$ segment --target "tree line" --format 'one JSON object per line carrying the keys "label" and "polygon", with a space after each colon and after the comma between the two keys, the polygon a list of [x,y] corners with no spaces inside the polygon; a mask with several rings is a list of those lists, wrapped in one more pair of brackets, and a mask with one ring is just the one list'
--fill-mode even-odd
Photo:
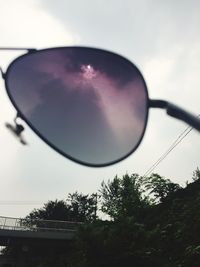
{"label": "tree line", "polygon": [[[200,266],[200,171],[198,168],[193,172],[192,182],[182,186],[158,174],[152,174],[148,177],[142,177],[137,174],[130,175],[126,174],[121,177],[116,176],[107,182],[102,182],[100,189],[95,194],[84,194],[76,192],[72,194],[68,194],[67,200],[57,200],[47,202],[42,208],[33,210],[26,218],[27,222],[31,222],[38,219],[72,221],[83,222],[79,228],[73,241],[69,244],[65,244],[58,250],[49,252],[48,248],[43,248],[43,254],[40,253],[39,262],[37,266],[44,267],[53,266],[88,267],[92,266],[103,267],[111,266],[162,267],[183,267]],[[11,245],[4,251],[8,254],[21,253],[16,248]],[[106,220],[99,216],[99,210],[109,218]],[[38,250],[28,252],[37,256]]]}

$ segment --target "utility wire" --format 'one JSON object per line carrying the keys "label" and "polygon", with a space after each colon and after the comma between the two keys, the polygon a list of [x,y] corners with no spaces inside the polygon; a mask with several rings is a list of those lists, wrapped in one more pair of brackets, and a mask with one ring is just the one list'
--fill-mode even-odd
{"label": "utility wire", "polygon": [[0,205],[42,205],[46,202],[38,201],[8,201],[10,200],[5,201],[1,200],[3,201],[0,201]]}
{"label": "utility wire", "polygon": [[187,134],[188,131],[191,131],[192,128],[191,127],[187,127],[178,137],[167,150],[152,166],[145,172],[144,176],[146,176],[160,163],[171,151],[179,142],[181,139],[182,141],[182,137],[185,136],[184,134],[186,133]]}
{"label": "utility wire", "polygon": [[[174,148],[193,130],[193,127],[190,127],[190,126],[186,128],[177,138],[167,150],[151,167],[145,172],[143,176],[144,178],[151,174],[156,167],[161,163]],[[199,115],[196,117],[200,117],[200,113]]]}

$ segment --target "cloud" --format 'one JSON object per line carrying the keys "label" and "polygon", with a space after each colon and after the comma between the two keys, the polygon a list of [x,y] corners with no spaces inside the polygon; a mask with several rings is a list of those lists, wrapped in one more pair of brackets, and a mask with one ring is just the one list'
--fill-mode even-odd
{"label": "cloud", "polygon": [[0,12],[1,21],[0,30],[2,36],[0,46],[18,46],[27,47],[25,46],[41,47],[52,46],[67,45],[76,43],[79,38],[67,30],[66,25],[63,27],[62,23],[57,19],[49,14],[45,10],[41,10],[38,4],[38,0],[35,1],[31,0],[27,3],[25,0],[21,0],[16,2],[11,0],[5,1],[0,0],[1,7]]}
{"label": "cloud", "polygon": [[[1,16],[0,30],[1,34],[0,47],[33,47],[37,48],[46,47],[75,44],[78,40],[78,36],[73,34],[64,27],[60,21],[50,14],[44,10],[40,9],[39,2],[38,0],[29,0],[28,2],[25,0],[14,1],[10,0],[6,1],[0,0],[0,18]],[[12,119],[15,115],[15,111],[9,103],[7,96],[6,96],[1,89],[1,99],[5,99],[1,103],[0,109],[4,114],[3,120]],[[21,54],[21,53],[1,51],[0,50],[1,66],[5,70],[10,62],[15,58]],[[4,87],[3,82],[1,87]]]}
{"label": "cloud", "polygon": [[81,2],[77,0],[72,2],[60,0],[58,5],[54,0],[45,0],[40,2],[42,8],[49,11],[55,18],[61,22],[63,26],[70,29],[76,34],[80,35],[80,43],[84,45],[96,46],[115,51],[126,56],[139,66],[148,85],[150,96],[157,98],[161,97],[172,101],[186,108],[195,113],[198,113],[198,100],[200,96],[199,90],[196,89],[200,81],[198,60],[200,56],[200,39],[199,35],[200,21],[200,17],[198,11],[200,8],[200,2],[193,0],[189,2],[185,0],[171,1],[158,0],[128,1],[96,1],[88,0]]}

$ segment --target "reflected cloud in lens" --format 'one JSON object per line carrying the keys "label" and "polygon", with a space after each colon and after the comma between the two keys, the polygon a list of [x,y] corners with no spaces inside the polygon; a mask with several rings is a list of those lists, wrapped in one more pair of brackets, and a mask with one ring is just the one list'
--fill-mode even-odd
{"label": "reflected cloud in lens", "polygon": [[[21,69],[26,69],[26,75],[17,87],[20,92],[20,98],[18,92],[16,96],[23,113],[30,121],[33,126],[51,143],[63,152],[78,160],[88,162],[94,164],[101,164],[119,159],[131,151],[137,144],[145,127],[146,111],[146,92],[144,89],[145,85],[139,73],[132,64],[123,59],[112,54],[95,50],[77,48],[65,49],[49,50],[37,53],[30,56],[21,61]],[[19,70],[17,75],[19,78]]]}

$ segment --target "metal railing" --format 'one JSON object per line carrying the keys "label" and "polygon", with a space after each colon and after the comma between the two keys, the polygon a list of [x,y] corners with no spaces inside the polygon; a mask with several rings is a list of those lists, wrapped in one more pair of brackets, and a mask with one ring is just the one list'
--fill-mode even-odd
{"label": "metal railing", "polygon": [[0,216],[0,229],[7,230],[24,231],[47,232],[45,231],[56,232],[63,232],[76,231],[77,229],[82,223],[78,222],[63,221],[55,220],[44,220],[26,219],[18,218],[6,217]]}

